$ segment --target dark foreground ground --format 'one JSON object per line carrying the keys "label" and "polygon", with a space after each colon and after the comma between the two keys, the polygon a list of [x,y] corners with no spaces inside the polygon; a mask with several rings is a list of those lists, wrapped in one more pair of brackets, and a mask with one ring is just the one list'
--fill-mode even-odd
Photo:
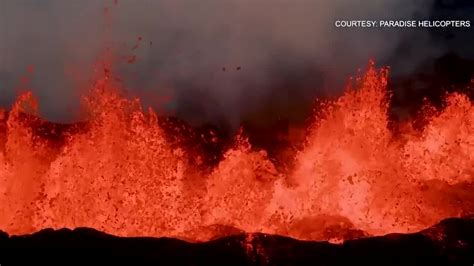
{"label": "dark foreground ground", "polygon": [[232,236],[204,243],[193,244],[174,239],[164,238],[120,238],[91,229],[83,228],[72,230],[64,229],[55,231],[47,229],[31,235],[9,237],[6,233],[0,233],[0,265],[15,265],[19,264],[40,265],[80,263],[88,265],[100,261],[109,263],[119,262],[134,265],[140,264],[191,265],[474,265],[474,217],[459,219],[448,219],[422,232],[411,234],[396,234],[349,241],[339,245],[322,242],[299,241],[285,237],[259,234]]}

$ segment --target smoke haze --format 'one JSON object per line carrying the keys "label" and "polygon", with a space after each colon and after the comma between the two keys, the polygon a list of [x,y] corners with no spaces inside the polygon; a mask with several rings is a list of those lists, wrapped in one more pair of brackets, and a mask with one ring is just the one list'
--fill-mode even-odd
{"label": "smoke haze", "polygon": [[[29,85],[39,99],[42,116],[54,121],[70,121],[78,118],[79,96],[93,75],[92,67],[105,45],[113,45],[124,60],[116,66],[130,94],[144,98],[145,104],[157,105],[153,97],[169,96],[171,100],[164,106],[167,110],[193,123],[220,121],[236,126],[243,117],[256,112],[270,102],[281,105],[281,110],[292,110],[317,95],[331,95],[339,93],[346,78],[373,58],[380,64],[390,64],[395,75],[405,73],[425,59],[443,53],[443,48],[432,41],[428,31],[417,29],[344,29],[333,26],[336,19],[413,19],[429,17],[433,0],[385,0],[381,1],[365,0],[358,1],[346,0],[223,0],[182,1],[168,0],[119,0],[115,6],[114,1],[80,0],[67,1],[59,0],[0,0],[0,105],[9,106],[15,98],[15,88],[29,65],[36,66]],[[104,19],[104,7],[109,7],[110,17]],[[110,35],[106,34],[106,22],[111,22]],[[411,42],[409,48],[400,50],[407,41]]]}

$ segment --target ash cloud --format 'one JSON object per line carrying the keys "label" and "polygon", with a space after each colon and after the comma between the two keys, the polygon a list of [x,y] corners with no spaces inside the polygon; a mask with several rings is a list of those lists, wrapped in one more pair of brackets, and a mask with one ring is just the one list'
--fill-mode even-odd
{"label": "ash cloud", "polygon": [[[405,19],[424,18],[430,15],[433,0],[363,0],[359,1],[345,0],[259,0],[204,0],[200,1],[150,0],[118,0],[116,6],[113,1],[11,0],[0,0],[0,105],[11,105],[15,95],[15,86],[29,64],[36,67],[30,85],[40,102],[42,115],[53,121],[72,121],[78,118],[79,97],[92,75],[92,66],[104,45],[112,43],[123,57],[135,55],[137,60],[131,65],[125,60],[116,67],[125,82],[130,95],[143,97],[146,105],[158,105],[151,95],[171,97],[165,108],[170,112],[193,123],[222,122],[236,127],[245,117],[267,112],[271,116],[299,116],[298,109],[307,110],[314,96],[339,94],[345,80],[359,68],[365,66],[369,58],[375,58],[379,64],[391,64],[394,75],[407,73],[425,59],[442,53],[444,48],[433,42],[428,31],[416,29],[341,29],[333,26],[336,19]],[[106,35],[104,13],[105,6],[110,7],[111,33]],[[139,35],[142,39],[139,47],[132,51]]]}

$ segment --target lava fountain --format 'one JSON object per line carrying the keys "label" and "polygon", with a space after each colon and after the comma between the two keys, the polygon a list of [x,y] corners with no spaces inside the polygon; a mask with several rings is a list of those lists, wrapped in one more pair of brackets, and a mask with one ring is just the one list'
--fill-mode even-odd
{"label": "lava fountain", "polygon": [[11,234],[26,234],[46,228],[63,228],[90,227],[119,236],[170,236],[195,241],[203,241],[241,231],[277,234],[311,240],[344,239],[398,232],[415,232],[432,225],[444,218],[467,215],[474,212],[474,107],[467,96],[455,93],[446,96],[444,109],[424,108],[432,111],[420,114],[427,121],[422,130],[413,128],[410,121],[389,127],[388,111],[390,95],[387,91],[388,69],[376,69],[371,62],[366,73],[354,81],[339,99],[325,102],[307,131],[305,145],[296,155],[290,171],[281,172],[265,151],[254,149],[242,130],[237,134],[233,146],[226,151],[221,161],[208,171],[191,163],[192,155],[166,138],[165,130],[158,123],[161,118],[152,109],[144,111],[138,99],[131,100],[120,95],[121,87],[107,74],[97,80],[83,100],[88,116],[87,122],[57,132],[57,128],[47,126],[36,114],[38,106],[32,94],[28,92],[21,94],[10,111],[0,111],[0,228]]}

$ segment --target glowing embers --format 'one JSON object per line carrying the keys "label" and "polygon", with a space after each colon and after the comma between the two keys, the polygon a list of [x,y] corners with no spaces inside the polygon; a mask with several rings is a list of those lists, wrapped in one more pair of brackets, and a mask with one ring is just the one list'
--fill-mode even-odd
{"label": "glowing embers", "polygon": [[165,130],[159,126],[157,115],[152,110],[144,111],[138,100],[129,100],[120,96],[120,89],[107,76],[98,80],[84,100],[84,105],[89,117],[79,130],[67,130],[61,134],[61,141],[49,140],[41,129],[44,122],[35,116],[37,107],[31,93],[22,94],[9,113],[0,112],[0,145],[0,228],[14,234],[23,234],[49,227],[92,227],[112,234],[126,236],[171,236],[194,240],[205,240],[243,231],[272,233],[314,240],[362,237],[366,235],[416,231],[431,225],[443,218],[472,213],[474,209],[474,196],[471,184],[474,177],[474,109],[467,96],[456,94],[446,97],[446,107],[435,114],[425,114],[428,123],[421,133],[410,129],[394,136],[388,128],[387,70],[376,70],[371,64],[366,74],[362,77],[336,101],[326,103],[309,129],[305,146],[294,158],[294,170],[281,173],[265,152],[253,149],[245,136],[245,132],[239,132],[233,147],[226,152],[218,165],[209,171],[194,167],[186,150],[168,141]]}

